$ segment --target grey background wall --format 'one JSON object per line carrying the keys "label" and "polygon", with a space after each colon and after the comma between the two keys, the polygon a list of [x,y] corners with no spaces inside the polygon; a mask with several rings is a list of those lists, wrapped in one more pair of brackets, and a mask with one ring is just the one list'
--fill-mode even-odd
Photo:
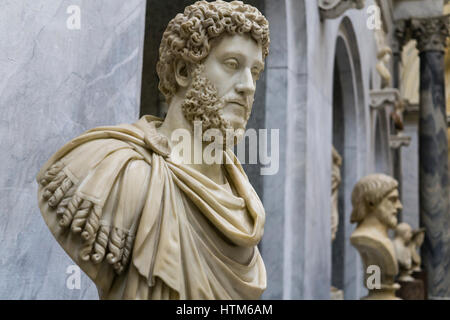
{"label": "grey background wall", "polygon": [[[0,299],[98,299],[96,288],[83,273],[80,290],[69,290],[66,285],[66,269],[73,263],[54,240],[44,223],[37,206],[37,186],[35,176],[48,157],[70,139],[93,127],[135,121],[139,114],[139,108],[145,14],[145,0],[51,0],[21,0],[1,2],[0,14],[0,182]],[[81,10],[81,30],[70,30],[65,23],[70,16],[66,10],[71,5],[78,5]]]}

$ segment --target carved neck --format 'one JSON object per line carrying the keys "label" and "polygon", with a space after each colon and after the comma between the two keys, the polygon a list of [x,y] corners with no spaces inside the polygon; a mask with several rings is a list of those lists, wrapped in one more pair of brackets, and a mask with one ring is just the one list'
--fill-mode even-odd
{"label": "carved neck", "polygon": [[379,219],[372,214],[371,214],[358,225],[357,229],[370,229],[376,231],[382,236],[388,238],[388,227],[384,224],[379,221]]}
{"label": "carved neck", "polygon": [[191,136],[193,136],[193,127],[191,123],[184,117],[181,106],[183,102],[183,98],[176,95],[172,97],[168,110],[168,112],[164,121],[160,127],[158,128],[158,132],[164,135],[168,138],[171,149],[177,141],[171,141],[172,133],[177,129],[184,129],[192,133]]}

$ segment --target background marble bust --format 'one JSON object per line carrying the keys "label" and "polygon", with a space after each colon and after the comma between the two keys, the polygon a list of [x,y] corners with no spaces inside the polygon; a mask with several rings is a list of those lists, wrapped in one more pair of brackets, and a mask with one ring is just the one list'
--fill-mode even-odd
{"label": "background marble bust", "polygon": [[365,298],[370,299],[395,299],[395,290],[399,288],[398,284],[395,284],[394,279],[398,272],[398,267],[394,247],[392,242],[388,236],[388,230],[396,227],[397,223],[397,213],[402,207],[399,199],[398,188],[398,183],[395,179],[383,174],[372,174],[361,179],[355,186],[352,193],[352,201],[353,209],[350,222],[358,224],[350,239],[352,245],[356,247],[360,254],[364,264],[365,284],[367,284],[367,277],[370,275],[366,273],[367,267],[374,265],[379,267],[381,272],[381,289],[369,289],[369,295]]}

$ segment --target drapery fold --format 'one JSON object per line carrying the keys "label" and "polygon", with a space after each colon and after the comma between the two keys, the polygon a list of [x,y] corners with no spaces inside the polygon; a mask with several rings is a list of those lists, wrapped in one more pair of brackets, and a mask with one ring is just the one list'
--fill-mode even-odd
{"label": "drapery fold", "polygon": [[151,116],[144,116],[135,124],[95,128],[69,142],[51,157],[38,174],[40,209],[49,228],[65,250],[96,284],[102,298],[118,298],[159,299],[174,298],[187,299],[258,299],[266,286],[266,274],[262,259],[256,246],[262,237],[265,215],[263,206],[237,159],[230,150],[224,151],[225,167],[229,183],[232,189],[228,190],[190,167],[172,162],[166,139],[157,133],[156,127],[161,120]]}

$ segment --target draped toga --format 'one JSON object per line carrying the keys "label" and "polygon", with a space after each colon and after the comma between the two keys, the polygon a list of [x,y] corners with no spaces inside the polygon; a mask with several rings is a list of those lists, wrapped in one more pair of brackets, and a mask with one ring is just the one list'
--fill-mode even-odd
{"label": "draped toga", "polygon": [[145,115],[137,123],[91,129],[69,142],[53,155],[42,168],[37,177],[39,206],[45,222],[59,243],[73,260],[96,284],[101,299],[258,299],[266,287],[266,271],[257,245],[262,237],[265,217],[264,207],[231,149],[223,151],[226,185],[220,185],[190,167],[171,161],[167,139],[156,131],[156,127],[161,124],[161,119]]}

